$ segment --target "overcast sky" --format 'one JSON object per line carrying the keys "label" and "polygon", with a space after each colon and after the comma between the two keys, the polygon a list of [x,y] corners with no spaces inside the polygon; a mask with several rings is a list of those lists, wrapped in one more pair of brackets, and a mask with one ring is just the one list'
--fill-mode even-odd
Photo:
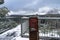
{"label": "overcast sky", "polygon": [[50,7],[60,8],[60,0],[5,0],[5,3],[1,5],[0,4],[0,8],[1,6],[5,6],[10,10],[14,11],[21,10],[36,10],[40,8],[41,7],[47,6]]}

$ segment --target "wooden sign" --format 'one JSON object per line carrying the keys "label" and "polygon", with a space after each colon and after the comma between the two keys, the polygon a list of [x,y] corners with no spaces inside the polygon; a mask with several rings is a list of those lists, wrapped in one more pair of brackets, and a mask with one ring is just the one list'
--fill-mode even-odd
{"label": "wooden sign", "polygon": [[32,40],[39,40],[39,36],[38,27],[38,18],[36,17],[32,17],[30,18],[29,19],[29,39]]}

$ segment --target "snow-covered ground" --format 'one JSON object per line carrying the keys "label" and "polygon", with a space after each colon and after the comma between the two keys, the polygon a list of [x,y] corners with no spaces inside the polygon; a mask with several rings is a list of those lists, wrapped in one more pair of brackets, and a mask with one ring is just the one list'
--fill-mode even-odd
{"label": "snow-covered ground", "polygon": [[[21,26],[20,23],[17,27],[16,25],[16,28],[14,28],[5,32],[1,34],[0,35],[0,40],[29,40],[29,38],[24,38],[20,36],[21,32]],[[55,37],[56,39],[57,35],[58,34],[54,34],[53,36],[49,34],[53,34],[51,33],[47,34],[43,34],[43,36],[41,32],[39,35],[45,37]],[[59,34],[58,37],[59,38],[60,38]],[[28,34],[29,33],[25,34],[28,35]]]}
{"label": "snow-covered ground", "polygon": [[23,38],[20,36],[21,32],[21,25],[18,25],[17,27],[7,31],[1,34],[0,35],[0,40],[30,40],[27,38]]}

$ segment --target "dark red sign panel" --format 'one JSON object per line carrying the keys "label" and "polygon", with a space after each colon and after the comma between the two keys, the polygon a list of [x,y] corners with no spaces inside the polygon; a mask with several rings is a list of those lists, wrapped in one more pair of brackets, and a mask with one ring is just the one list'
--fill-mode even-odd
{"label": "dark red sign panel", "polygon": [[33,17],[29,18],[29,36],[30,40],[38,40],[38,36],[39,38],[38,33],[38,18],[36,17]]}

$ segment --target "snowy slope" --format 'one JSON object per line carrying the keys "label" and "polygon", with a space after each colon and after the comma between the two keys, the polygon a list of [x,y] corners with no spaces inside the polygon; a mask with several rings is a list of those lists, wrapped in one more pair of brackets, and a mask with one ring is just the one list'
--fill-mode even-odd
{"label": "snowy slope", "polygon": [[[29,40],[29,38],[24,38],[20,36],[21,32],[21,26],[20,23],[17,27],[16,25],[16,28],[14,28],[5,32],[1,34],[0,35],[0,40],[2,37],[2,40]],[[56,37],[55,38],[57,37],[60,38],[60,36],[55,33],[51,33],[45,34],[41,33],[38,35],[45,37],[54,37],[52,38]],[[53,35],[54,36],[52,36],[52,35]]]}
{"label": "snowy slope", "polygon": [[17,26],[17,27],[7,31],[1,34],[0,36],[2,36],[6,37],[8,33],[9,34],[15,32],[16,32],[16,35],[18,36],[20,35],[17,35],[17,33],[21,33],[19,32],[20,30],[20,25]]}
{"label": "snowy slope", "polygon": [[[20,36],[21,32],[21,27],[20,23],[17,27],[16,25],[16,28],[14,28],[5,32],[1,34],[0,35],[0,40],[2,37],[2,40],[10,40],[8,39],[13,40],[29,40],[29,38],[24,38]],[[57,35],[59,39],[60,37],[60,36],[55,33],[53,33],[53,36],[52,35],[52,33],[46,34],[41,33],[38,35],[45,37],[49,36],[47,37],[57,37]]]}
{"label": "snowy slope", "polygon": [[[5,38],[7,40],[6,37],[7,39],[8,37],[12,40],[30,40],[27,38],[23,38],[20,36],[21,32],[21,25],[18,25],[17,27],[7,31],[1,34],[0,35],[0,36],[3,40]],[[10,39],[8,39],[8,40],[9,40]]]}

